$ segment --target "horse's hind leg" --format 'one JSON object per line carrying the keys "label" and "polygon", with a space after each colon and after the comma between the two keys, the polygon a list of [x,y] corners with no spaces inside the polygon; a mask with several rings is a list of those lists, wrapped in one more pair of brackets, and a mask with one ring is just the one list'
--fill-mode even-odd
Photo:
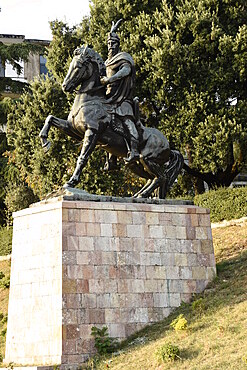
{"label": "horse's hind leg", "polygon": [[133,197],[135,198],[137,197],[148,188],[153,181],[152,179],[148,179],[148,180],[144,186],[136,193],[135,193]]}
{"label": "horse's hind leg", "polygon": [[140,194],[138,196],[142,198],[148,198],[153,192],[155,190],[160,186],[162,179],[160,178],[156,178],[152,180],[148,187],[145,188],[144,191],[140,192]]}

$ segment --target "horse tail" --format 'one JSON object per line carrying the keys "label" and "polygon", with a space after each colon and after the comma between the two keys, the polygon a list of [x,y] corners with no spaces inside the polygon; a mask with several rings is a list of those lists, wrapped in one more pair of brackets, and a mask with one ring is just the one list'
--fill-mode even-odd
{"label": "horse tail", "polygon": [[167,193],[175,181],[178,175],[181,171],[183,167],[184,161],[184,159],[181,153],[177,151],[173,150],[171,150],[170,154],[169,163],[163,172],[163,177],[164,175],[165,180],[161,185],[159,188],[159,196],[160,200],[165,198]]}

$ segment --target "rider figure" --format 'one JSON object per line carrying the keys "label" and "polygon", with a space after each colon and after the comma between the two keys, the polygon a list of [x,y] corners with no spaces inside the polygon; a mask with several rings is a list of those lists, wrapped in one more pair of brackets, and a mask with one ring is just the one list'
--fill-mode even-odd
{"label": "rider figure", "polygon": [[127,53],[119,51],[120,40],[118,35],[115,32],[121,20],[118,20],[115,25],[113,21],[111,31],[108,35],[108,58],[105,63],[106,67],[106,77],[101,77],[101,83],[107,86],[106,95],[107,103],[114,105],[114,114],[119,117],[128,130],[130,138],[130,151],[127,158],[125,160],[130,163],[138,159],[139,159],[138,142],[138,133],[136,128],[133,107],[133,93],[135,78],[135,71],[134,62],[131,56]]}

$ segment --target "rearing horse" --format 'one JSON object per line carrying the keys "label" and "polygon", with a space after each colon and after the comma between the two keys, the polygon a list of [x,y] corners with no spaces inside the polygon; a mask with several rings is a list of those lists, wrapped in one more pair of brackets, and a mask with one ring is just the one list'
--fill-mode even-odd
{"label": "rearing horse", "polygon": [[[84,46],[75,50],[74,56],[62,86],[64,91],[71,93],[78,88],[75,100],[71,111],[66,121],[51,115],[48,116],[42,129],[39,135],[41,139],[42,145],[45,151],[49,151],[50,143],[47,139],[50,127],[53,126],[61,130],[66,134],[80,141],[84,142],[73,175],[64,187],[73,187],[78,184],[81,173],[87,162],[89,157],[98,144],[111,155],[118,157],[127,157],[129,149],[128,138],[123,125],[114,114],[114,110],[112,106],[106,102],[105,87],[100,84],[100,77],[105,74],[105,67],[102,57],[91,48]],[[133,196],[144,197],[149,197],[155,189],[159,189],[159,198],[165,198],[166,193],[172,185],[183,166],[183,156],[177,151],[170,150],[169,144],[166,138],[159,130],[143,126],[137,116],[136,117],[140,139],[139,148],[140,156],[139,160],[128,165],[132,172],[139,176],[148,180],[145,186],[137,193]],[[138,112],[138,105],[134,99],[135,106]]]}

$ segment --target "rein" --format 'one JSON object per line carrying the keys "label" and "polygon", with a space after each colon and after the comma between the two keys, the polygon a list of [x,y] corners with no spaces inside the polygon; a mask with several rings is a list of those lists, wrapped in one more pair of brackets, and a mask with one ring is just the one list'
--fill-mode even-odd
{"label": "rein", "polygon": [[[77,91],[77,95],[84,93],[90,93],[101,90],[101,89],[105,87],[106,86],[101,85],[103,86],[97,86],[99,87],[92,88],[88,90],[81,91],[79,90]],[[72,117],[72,122],[74,126],[74,120],[75,118],[78,114],[82,107],[83,107],[84,103],[83,102]]]}
{"label": "rein", "polygon": [[98,91],[105,87],[106,86],[101,85],[103,86],[97,86],[99,87],[92,88],[88,90],[85,90],[81,91],[80,88],[77,92],[77,94],[87,93],[91,94],[90,93]]}

